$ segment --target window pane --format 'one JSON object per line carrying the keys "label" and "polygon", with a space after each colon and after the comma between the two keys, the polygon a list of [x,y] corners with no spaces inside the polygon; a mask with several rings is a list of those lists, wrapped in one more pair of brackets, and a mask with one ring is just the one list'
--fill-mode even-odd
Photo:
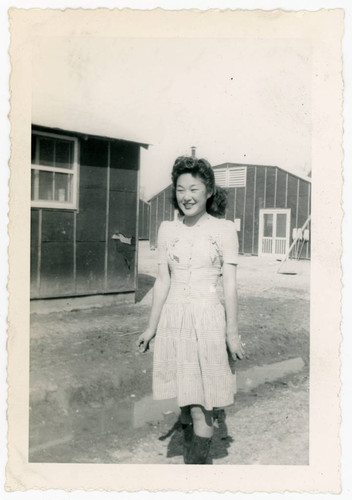
{"label": "window pane", "polygon": [[55,161],[55,166],[61,168],[66,168],[73,169],[73,143],[70,141],[56,140]]}
{"label": "window pane", "polygon": [[53,172],[39,171],[39,199],[42,200],[52,200],[53,198]]}
{"label": "window pane", "polygon": [[276,237],[286,237],[286,223],[287,215],[285,214],[277,214]]}
{"label": "window pane", "polygon": [[273,235],[273,214],[264,214],[264,237],[272,237]]}
{"label": "window pane", "polygon": [[46,139],[40,138],[39,141],[40,148],[39,149],[39,164],[43,165],[52,166],[54,165],[54,141],[51,139]]}
{"label": "window pane", "polygon": [[55,173],[55,200],[61,202],[72,202],[72,195],[71,182],[72,176],[69,174]]}

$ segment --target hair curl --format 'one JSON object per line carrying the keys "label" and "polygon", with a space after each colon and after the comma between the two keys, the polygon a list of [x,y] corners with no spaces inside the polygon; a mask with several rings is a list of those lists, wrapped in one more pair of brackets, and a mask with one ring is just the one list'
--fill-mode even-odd
{"label": "hair curl", "polygon": [[224,217],[227,203],[227,191],[216,185],[213,169],[208,161],[204,159],[198,159],[194,157],[186,156],[180,156],[175,161],[171,174],[173,187],[172,192],[172,201],[176,209],[178,209],[180,213],[183,213],[179,207],[177,201],[176,192],[177,180],[181,174],[188,173],[195,177],[199,177],[205,185],[208,193],[212,193],[208,199],[206,205],[206,209],[209,214],[219,218]]}

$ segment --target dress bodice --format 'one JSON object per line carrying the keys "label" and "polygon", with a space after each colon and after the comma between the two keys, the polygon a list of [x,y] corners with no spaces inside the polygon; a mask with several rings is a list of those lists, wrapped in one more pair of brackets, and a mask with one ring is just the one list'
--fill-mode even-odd
{"label": "dress bodice", "polygon": [[205,300],[218,301],[217,286],[218,280],[221,275],[222,265],[226,262],[236,264],[238,256],[238,245],[237,234],[233,222],[216,218],[206,214],[195,226],[189,227],[185,226],[182,220],[172,221],[164,221],[159,230],[158,241],[159,263],[167,262],[171,273],[171,284],[168,298],[168,302],[172,301]]}

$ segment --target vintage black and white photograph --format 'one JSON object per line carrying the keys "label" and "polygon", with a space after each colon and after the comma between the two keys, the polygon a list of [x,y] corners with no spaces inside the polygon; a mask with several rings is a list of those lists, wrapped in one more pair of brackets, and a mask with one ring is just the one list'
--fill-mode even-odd
{"label": "vintage black and white photograph", "polygon": [[[147,36],[113,34],[75,20],[75,14],[62,11],[57,19],[59,26],[70,20],[72,31],[43,29],[41,35],[31,37],[29,153],[30,187],[30,217],[29,350],[28,464],[93,464],[311,466],[311,268],[314,264],[314,230],[317,214],[311,211],[317,165],[313,160],[313,119],[315,100],[311,81],[317,77],[313,40],[292,30],[281,36],[246,35],[242,25],[242,36],[214,36],[211,29],[177,37],[179,19],[168,35]],[[280,20],[266,15],[261,20],[268,30]],[[189,24],[199,28],[203,17],[194,11]]]}
{"label": "vintage black and white photograph", "polygon": [[307,464],[309,451],[309,298],[311,199],[311,46],[291,39],[278,43],[271,40],[97,39],[90,37],[39,39],[34,49],[31,169],[31,259],[30,460],[44,462],[264,464]]}

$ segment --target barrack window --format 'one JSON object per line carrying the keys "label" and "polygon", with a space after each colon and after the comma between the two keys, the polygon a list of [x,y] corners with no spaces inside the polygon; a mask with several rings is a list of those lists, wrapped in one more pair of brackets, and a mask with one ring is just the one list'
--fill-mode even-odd
{"label": "barrack window", "polygon": [[58,208],[77,208],[78,168],[78,142],[77,138],[35,131],[32,135],[31,168],[31,205],[35,207]]}

